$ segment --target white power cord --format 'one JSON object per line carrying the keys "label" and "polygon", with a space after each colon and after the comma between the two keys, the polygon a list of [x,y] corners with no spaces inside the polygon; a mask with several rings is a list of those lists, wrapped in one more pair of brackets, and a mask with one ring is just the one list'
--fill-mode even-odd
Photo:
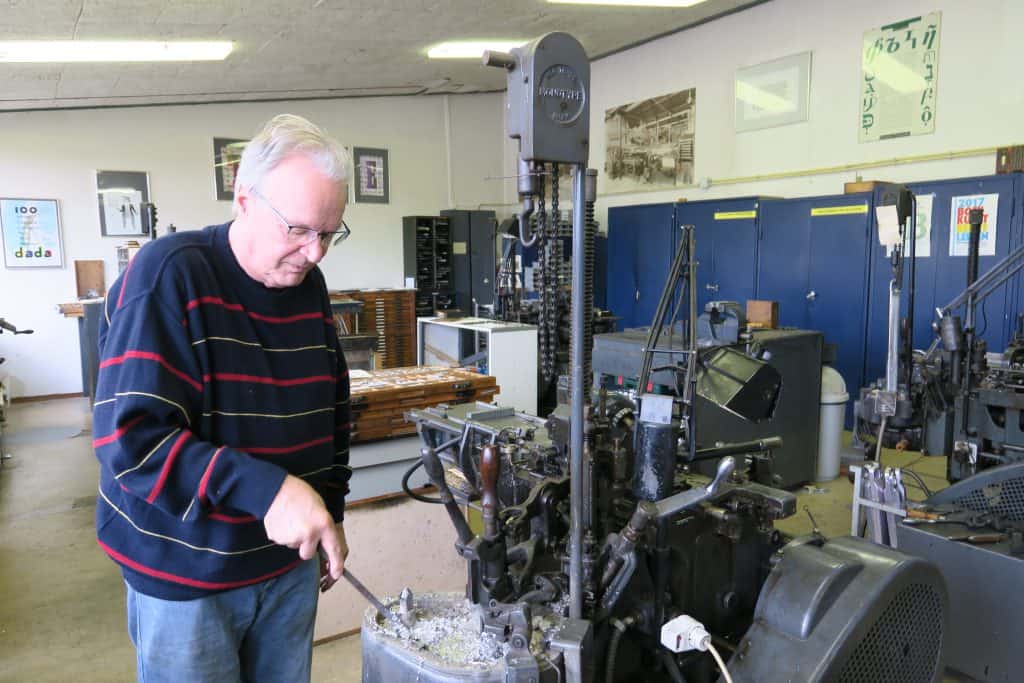
{"label": "white power cord", "polygon": [[711,653],[718,666],[725,683],[734,683],[722,658],[711,642],[711,636],[700,622],[687,615],[681,615],[662,625],[661,636],[662,645],[671,651],[677,653],[692,650],[707,651]]}
{"label": "white power cord", "polygon": [[707,652],[708,650],[715,660],[718,666],[725,683],[733,683],[733,680],[730,675],[722,658],[711,642],[709,637],[706,643]]}

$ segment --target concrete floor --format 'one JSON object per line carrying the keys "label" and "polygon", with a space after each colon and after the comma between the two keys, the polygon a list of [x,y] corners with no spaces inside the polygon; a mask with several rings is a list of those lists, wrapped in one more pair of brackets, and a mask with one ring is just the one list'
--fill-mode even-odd
{"label": "concrete floor", "polygon": [[[135,655],[126,631],[124,585],[118,569],[96,545],[93,521],[99,466],[93,455],[90,411],[87,399],[65,399],[16,405],[11,410],[5,450],[13,456],[0,467],[0,681],[74,681],[80,683],[135,680]],[[319,645],[314,649],[313,680],[326,683],[350,683],[361,680],[359,637],[351,637]]]}
{"label": "concrete floor", "polygon": [[[64,681],[73,676],[77,683],[134,680],[134,651],[125,631],[125,590],[118,570],[96,545],[93,524],[98,467],[91,448],[91,422],[88,400],[75,398],[15,405],[10,412],[6,449],[12,456],[0,469],[0,681]],[[812,526],[803,506],[808,506],[826,536],[849,534],[851,485],[844,477],[834,481],[817,483],[799,491],[798,514],[779,524],[784,531],[794,534],[808,533]],[[313,681],[345,683],[360,680],[360,650],[357,636],[321,644],[314,649]],[[884,452],[883,463],[907,467],[919,473],[933,490],[944,486],[944,461],[940,458],[921,458],[917,453]],[[908,487],[913,499],[922,496]]]}

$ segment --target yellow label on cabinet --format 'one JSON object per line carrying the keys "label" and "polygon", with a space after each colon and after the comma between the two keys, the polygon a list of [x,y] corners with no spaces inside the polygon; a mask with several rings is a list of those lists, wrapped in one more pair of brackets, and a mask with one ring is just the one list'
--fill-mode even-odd
{"label": "yellow label on cabinet", "polygon": [[859,204],[853,205],[829,207],[820,207],[811,209],[811,217],[824,216],[846,215],[855,214],[868,214],[868,204]]}
{"label": "yellow label on cabinet", "polygon": [[757,210],[748,210],[746,211],[716,212],[714,212],[714,220],[727,220],[750,219],[756,218],[757,214]]}

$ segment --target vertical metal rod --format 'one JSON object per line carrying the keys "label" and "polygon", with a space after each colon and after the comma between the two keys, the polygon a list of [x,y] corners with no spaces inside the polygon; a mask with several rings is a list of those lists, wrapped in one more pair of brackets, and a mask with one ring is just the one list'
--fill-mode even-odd
{"label": "vertical metal rod", "polygon": [[689,319],[689,349],[692,356],[696,354],[697,344],[697,323],[698,319],[697,304],[697,264],[695,249],[695,226],[687,226],[687,233],[686,238],[688,242],[687,254],[688,266]]}
{"label": "vertical metal rod", "polygon": [[687,360],[689,381],[686,388],[688,413],[689,421],[687,427],[689,457],[692,461],[696,454],[696,405],[697,337],[697,322],[698,318],[697,305],[697,262],[695,248],[695,225],[687,226],[686,237],[688,244],[687,250],[688,270],[689,316],[689,352]]}
{"label": "vertical metal rod", "polygon": [[900,334],[900,303],[901,291],[899,282],[894,279],[890,281],[889,294],[888,338],[887,349],[886,380],[886,392],[895,392],[898,388],[898,381]]}
{"label": "vertical metal rod", "polygon": [[906,365],[904,369],[905,385],[909,394],[912,383],[914,350],[913,346],[916,287],[916,258],[917,204],[916,195],[911,194],[911,201],[909,257],[909,276],[907,306],[907,332],[904,342],[904,352],[906,359]]}
{"label": "vertical metal rod", "polygon": [[576,619],[582,618],[583,596],[583,506],[584,484],[583,478],[584,410],[584,350],[583,345],[584,313],[585,241],[585,165],[575,163],[573,178],[572,278],[571,325],[572,351],[570,361],[571,373],[570,454],[570,532],[569,549],[570,617]]}

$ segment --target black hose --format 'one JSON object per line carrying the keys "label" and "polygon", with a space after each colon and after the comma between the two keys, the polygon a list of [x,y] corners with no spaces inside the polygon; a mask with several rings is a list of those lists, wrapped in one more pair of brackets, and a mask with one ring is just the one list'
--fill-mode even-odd
{"label": "black hose", "polygon": [[617,652],[620,642],[626,631],[626,626],[618,622],[615,627],[609,643],[606,665],[606,675],[605,677],[606,683],[614,683],[615,668]]}
{"label": "black hose", "polygon": [[444,502],[439,499],[423,496],[412,491],[409,486],[409,481],[414,472],[423,465],[422,460],[417,460],[405,473],[402,478],[401,484],[402,488],[406,495],[417,501],[424,503],[440,504]]}
{"label": "black hose", "polygon": [[902,468],[902,473],[906,475],[910,475],[916,482],[925,494],[927,498],[930,498],[933,494],[922,478],[915,472],[906,468]]}
{"label": "black hose", "polygon": [[667,673],[674,683],[686,683],[681,671],[680,670],[674,654],[666,650],[662,649],[660,653],[664,662]]}

